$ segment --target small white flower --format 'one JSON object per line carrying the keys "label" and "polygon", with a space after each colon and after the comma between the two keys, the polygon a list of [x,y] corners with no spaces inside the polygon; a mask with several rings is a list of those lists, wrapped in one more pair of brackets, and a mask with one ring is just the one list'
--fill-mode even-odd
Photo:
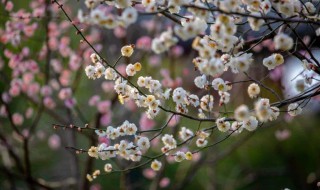
{"label": "small white flower", "polygon": [[149,149],[150,147],[150,142],[148,138],[146,137],[140,137],[137,142],[137,146],[143,151],[145,151]]}
{"label": "small white flower", "polygon": [[161,169],[162,165],[162,163],[160,161],[156,160],[154,160],[151,164],[151,168],[155,171],[159,171]]}
{"label": "small white flower", "polygon": [[133,47],[135,46],[133,45],[125,45],[127,46],[123,46],[121,49],[121,52],[122,56],[128,57],[132,57],[130,56],[132,55],[134,51]]}
{"label": "small white flower", "polygon": [[299,105],[298,103],[293,103],[289,105],[288,108],[288,114],[293,117],[298,115],[302,113],[302,109]]}
{"label": "small white flower", "polygon": [[231,124],[229,123],[231,122],[225,121],[225,118],[220,118],[216,120],[216,124],[219,131],[223,132],[227,132],[230,128]]}
{"label": "small white flower", "polygon": [[110,173],[112,170],[112,165],[108,163],[106,165],[105,163],[104,170],[105,172]]}
{"label": "small white flower", "polygon": [[260,93],[260,88],[258,84],[254,83],[253,83],[249,85],[248,89],[248,93],[250,98],[256,98]]}
{"label": "small white flower", "polygon": [[250,112],[248,107],[246,105],[243,105],[239,106],[239,107],[235,109],[234,116],[237,121],[242,121],[250,116]]}
{"label": "small white flower", "polygon": [[205,147],[207,145],[208,141],[206,139],[200,138],[198,140],[197,138],[196,145],[196,146],[202,148],[200,147]]}
{"label": "small white flower", "polygon": [[186,156],[185,158],[185,153],[180,151],[178,151],[177,153],[176,151],[174,158],[176,162],[180,162],[184,160],[185,160]]}
{"label": "small white flower", "polygon": [[277,34],[274,38],[275,49],[278,50],[288,51],[288,50],[292,49],[293,45],[293,43],[294,43],[292,38],[288,35],[284,33],[279,33],[281,34]]}
{"label": "small white flower", "polygon": [[250,116],[249,118],[244,120],[242,125],[243,127],[244,128],[248,130],[248,131],[252,131],[256,129],[258,125],[258,121],[254,116]]}

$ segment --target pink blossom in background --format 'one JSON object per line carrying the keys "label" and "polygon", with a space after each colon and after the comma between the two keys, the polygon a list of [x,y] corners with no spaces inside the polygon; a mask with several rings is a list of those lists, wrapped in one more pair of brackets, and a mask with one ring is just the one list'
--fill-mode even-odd
{"label": "pink blossom in background", "polygon": [[159,183],[159,185],[161,188],[165,188],[169,186],[170,182],[170,179],[167,177],[165,177],[161,179]]}
{"label": "pink blossom in background", "polygon": [[43,100],[44,106],[49,109],[52,109],[56,107],[56,103],[54,101],[51,97],[45,97]]}
{"label": "pink blossom in background", "polygon": [[50,64],[55,72],[60,73],[62,70],[63,69],[60,61],[56,59],[52,59],[50,63]]}
{"label": "pink blossom in background", "polygon": [[271,71],[269,76],[271,80],[275,81],[279,81],[282,77],[283,67],[281,66],[279,66],[277,67]]}
{"label": "pink blossom in background", "polygon": [[101,190],[102,188],[100,184],[94,184],[90,186],[90,190]]}
{"label": "pink blossom in background", "polygon": [[34,74],[29,72],[25,73],[24,73],[22,77],[23,82],[26,84],[30,84],[34,79]]}
{"label": "pink blossom in background", "polygon": [[106,137],[99,137],[98,140],[100,144],[104,143],[108,145],[110,144],[110,140]]}
{"label": "pink blossom in background", "polygon": [[37,138],[41,139],[39,140],[44,140],[46,138],[46,134],[45,131],[41,130],[38,130],[36,133]]}
{"label": "pink blossom in background", "polygon": [[42,87],[40,91],[42,96],[50,96],[52,94],[52,90],[50,86],[46,85]]}
{"label": "pink blossom in background", "polygon": [[5,92],[3,92],[1,96],[2,100],[6,103],[10,103],[12,99],[9,93]]}
{"label": "pink blossom in background", "polygon": [[152,39],[148,36],[143,36],[139,38],[136,43],[136,47],[139,49],[141,49],[147,51],[151,49],[151,43]]}
{"label": "pink blossom in background", "polygon": [[184,51],[183,47],[182,47],[178,45],[176,46],[174,46],[173,49],[172,47],[170,52],[175,58],[176,56],[176,58],[181,56],[182,55]]}
{"label": "pink blossom in background", "polygon": [[55,150],[59,148],[60,148],[61,144],[61,140],[59,136],[56,134],[54,134],[50,136],[48,140],[48,144],[51,149]]}
{"label": "pink blossom in background", "polygon": [[9,93],[12,97],[16,97],[16,96],[20,95],[20,87],[16,85],[15,85],[11,86],[11,88],[9,89]]}
{"label": "pink blossom in background", "polygon": [[201,157],[201,152],[193,154],[192,159],[193,162],[197,162]]}
{"label": "pink blossom in background", "polygon": [[49,83],[52,88],[53,89],[57,91],[60,90],[60,85],[57,80],[53,79],[52,78],[49,82]]}
{"label": "pink blossom in background", "polygon": [[288,123],[292,121],[293,119],[292,115],[291,117],[287,112],[283,117],[286,122]]}
{"label": "pink blossom in background", "polygon": [[76,99],[74,98],[68,98],[70,99],[66,99],[64,102],[64,104],[66,107],[71,109],[72,108],[76,105]]}
{"label": "pink blossom in background", "polygon": [[7,113],[6,109],[4,105],[0,106],[0,116],[3,117],[7,117]]}
{"label": "pink blossom in background", "polygon": [[100,100],[101,99],[99,95],[96,95],[92,96],[89,100],[88,105],[91,106],[97,106]]}
{"label": "pink blossom in background", "polygon": [[125,37],[126,35],[126,30],[122,27],[116,27],[114,30],[114,34],[117,38],[121,38],[120,39]]}
{"label": "pink blossom in background", "polygon": [[167,156],[166,158],[167,162],[171,164],[176,162],[174,156]]}
{"label": "pink blossom in background", "polygon": [[114,89],[114,83],[112,82],[104,81],[101,85],[104,92],[107,93],[111,93],[109,92],[113,93]]}
{"label": "pink blossom in background", "polygon": [[22,50],[22,52],[21,52],[23,56],[29,56],[30,52],[30,49],[28,47],[24,47]]}
{"label": "pink blossom in background", "polygon": [[172,119],[170,115],[167,120],[169,120],[171,118],[170,122],[168,124],[169,127],[173,127],[177,125],[180,121],[180,116],[175,115],[174,117],[173,115]]}
{"label": "pink blossom in background", "polygon": [[36,29],[37,29],[38,25],[37,23],[32,23],[34,24],[26,26],[23,28],[24,34],[28,37],[29,37],[33,36]]}
{"label": "pink blossom in background", "polygon": [[59,78],[59,80],[62,86],[69,86],[71,79],[71,72],[68,70],[63,70]]}
{"label": "pink blossom in background", "polygon": [[23,124],[24,120],[23,116],[19,113],[14,113],[12,116],[13,124],[19,126],[21,126]]}
{"label": "pink blossom in background", "polygon": [[159,66],[161,61],[161,58],[157,55],[151,55],[149,58],[149,64],[152,66]]}
{"label": "pink blossom in background", "polygon": [[275,136],[279,141],[283,141],[287,139],[291,136],[291,132],[289,130],[285,129],[283,130],[278,130],[275,132]]}
{"label": "pink blossom in background", "polygon": [[303,41],[305,45],[309,45],[309,44],[311,40],[310,36],[304,36],[303,39]]}
{"label": "pink blossom in background", "polygon": [[65,100],[66,99],[71,98],[72,93],[71,88],[65,88],[61,89],[58,95],[58,96],[61,100]]}
{"label": "pink blossom in background", "polygon": [[190,72],[191,71],[187,68],[183,68],[183,76],[189,76]]}
{"label": "pink blossom in background", "polygon": [[104,100],[106,101],[101,101],[97,104],[97,108],[100,113],[106,113],[110,110],[111,104],[112,103],[108,100]]}
{"label": "pink blossom in background", "polygon": [[125,107],[129,110],[133,112],[134,111],[138,108],[137,107],[134,101],[132,100],[128,100],[130,101],[126,101],[124,104]]}
{"label": "pink blossom in background", "polygon": [[31,132],[27,129],[23,129],[22,131],[22,135],[25,137],[29,137],[30,133]]}
{"label": "pink blossom in background", "polygon": [[30,119],[32,117],[33,113],[33,108],[29,107],[26,111],[25,113],[25,117],[28,119]]}
{"label": "pink blossom in background", "polygon": [[149,179],[153,179],[156,175],[156,172],[150,168],[147,168],[143,170],[143,174],[145,178]]}
{"label": "pink blossom in background", "polygon": [[255,47],[252,46],[254,45],[250,46],[254,48],[251,49],[255,52],[260,52],[263,48],[264,47],[260,44],[257,45],[253,46]]}
{"label": "pink blossom in background", "polygon": [[100,122],[102,126],[108,126],[111,122],[112,117],[111,112],[106,112],[108,113],[103,114],[100,119]]}
{"label": "pink blossom in background", "polygon": [[40,85],[37,83],[35,82],[31,84],[29,86],[28,84],[27,95],[31,97],[37,96],[35,95],[38,94],[40,90]]}
{"label": "pink blossom in background", "polygon": [[119,72],[120,73],[122,74],[120,75],[127,76],[126,71],[126,65],[124,64],[118,64],[116,67],[116,68]]}
{"label": "pink blossom in background", "polygon": [[267,49],[270,51],[274,51],[275,49],[275,47],[272,39],[266,39],[268,40],[264,40],[262,43],[263,47],[269,48]]}
{"label": "pink blossom in background", "polygon": [[48,42],[50,50],[54,51],[58,49],[58,43],[59,43],[57,39],[55,38],[49,38],[49,44]]}
{"label": "pink blossom in background", "polygon": [[156,138],[152,141],[151,140],[151,145],[154,147],[158,146],[160,143],[160,139],[162,138],[158,137]]}
{"label": "pink blossom in background", "polygon": [[69,61],[69,68],[73,71],[75,71],[79,69],[81,65],[81,59],[78,55],[74,54],[72,54]]}
{"label": "pink blossom in background", "polygon": [[6,3],[5,10],[7,11],[11,11],[12,10],[14,5],[13,4],[11,1],[9,1]]}
{"label": "pink blossom in background", "polygon": [[149,119],[145,113],[143,113],[141,117],[139,123],[141,131],[142,130],[148,130],[152,129],[155,125],[156,124],[154,120]]}

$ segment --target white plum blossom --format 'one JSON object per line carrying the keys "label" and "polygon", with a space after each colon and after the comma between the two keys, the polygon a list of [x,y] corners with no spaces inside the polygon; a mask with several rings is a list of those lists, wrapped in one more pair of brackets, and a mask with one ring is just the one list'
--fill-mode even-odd
{"label": "white plum blossom", "polygon": [[219,131],[224,132],[230,131],[229,130],[231,125],[230,122],[226,121],[225,122],[225,118],[220,118],[216,120],[216,124]]}
{"label": "white plum blossom", "polygon": [[249,85],[248,88],[248,94],[250,98],[256,98],[260,93],[260,88],[258,84],[254,83],[253,83]]}
{"label": "white plum blossom", "polygon": [[288,108],[288,114],[293,117],[294,117],[302,113],[302,109],[299,105],[298,103],[293,103],[289,105]]}
{"label": "white plum blossom", "polygon": [[207,83],[206,76],[205,75],[202,75],[197,77],[194,79],[194,81],[195,84],[198,88],[203,89]]}
{"label": "white plum blossom", "polygon": [[277,50],[281,50],[286,51],[291,50],[293,46],[293,42],[294,43],[292,38],[288,35],[284,33],[279,33],[281,34],[277,34],[274,38],[275,49]]}
{"label": "white plum blossom", "polygon": [[177,153],[176,151],[174,158],[176,162],[180,162],[186,159],[185,153],[180,151],[178,151]]}

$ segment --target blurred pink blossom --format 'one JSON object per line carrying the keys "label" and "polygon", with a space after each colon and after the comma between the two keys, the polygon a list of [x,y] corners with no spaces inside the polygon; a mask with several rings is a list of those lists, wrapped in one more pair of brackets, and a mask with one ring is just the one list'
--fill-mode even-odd
{"label": "blurred pink blossom", "polygon": [[156,175],[156,172],[150,168],[147,168],[143,170],[143,174],[145,178],[149,179],[153,179]]}
{"label": "blurred pink blossom", "polygon": [[12,116],[12,120],[14,125],[21,126],[23,124],[24,120],[23,116],[19,113],[14,113]]}
{"label": "blurred pink blossom", "polygon": [[165,188],[168,187],[170,183],[170,179],[168,177],[164,177],[164,179],[163,177],[159,183],[159,185],[161,188]]}
{"label": "blurred pink blossom", "polygon": [[148,36],[143,36],[139,38],[136,43],[136,47],[139,49],[145,50],[146,51],[150,50],[151,46],[151,43],[152,39]]}
{"label": "blurred pink blossom", "polygon": [[277,130],[275,133],[275,137],[280,141],[286,140],[287,139],[291,136],[291,132],[289,130],[285,129],[283,130]]}
{"label": "blurred pink blossom", "polygon": [[61,145],[61,141],[60,137],[56,134],[54,134],[50,136],[48,140],[48,144],[50,148],[54,150],[58,149]]}
{"label": "blurred pink blossom", "polygon": [[97,108],[100,113],[106,113],[110,110],[111,102],[108,100],[104,100],[106,101],[102,101],[97,104]]}
{"label": "blurred pink blossom", "polygon": [[142,130],[148,130],[152,129],[155,125],[155,121],[151,119],[150,120],[144,112],[141,117],[139,123],[141,131]]}
{"label": "blurred pink blossom", "polygon": [[5,9],[7,11],[11,11],[13,8],[13,3],[10,1],[9,0],[6,4]]}
{"label": "blurred pink blossom", "polygon": [[[169,127],[173,127],[177,125],[178,124],[180,120],[180,116],[176,115],[172,117],[168,124]],[[171,116],[167,119],[169,120]]]}
{"label": "blurred pink blossom", "polygon": [[121,38],[120,39],[125,37],[126,35],[126,30],[122,27],[116,27],[114,30],[114,34],[117,38]]}
{"label": "blurred pink blossom", "polygon": [[88,106],[97,106],[100,100],[100,96],[99,95],[96,95],[92,96],[89,100],[88,104],[90,105]]}
{"label": "blurred pink blossom", "polygon": [[108,113],[103,114],[100,119],[100,122],[102,126],[108,126],[111,122],[112,117],[111,112],[106,112]]}

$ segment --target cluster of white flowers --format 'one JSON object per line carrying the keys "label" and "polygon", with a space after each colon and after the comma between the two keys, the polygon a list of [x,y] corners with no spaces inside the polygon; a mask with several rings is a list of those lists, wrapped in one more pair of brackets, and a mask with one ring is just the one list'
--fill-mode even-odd
{"label": "cluster of white flowers", "polygon": [[[104,27],[108,29],[114,29],[114,28],[119,26],[123,27],[127,27],[131,24],[135,23],[136,22],[138,17],[138,13],[136,9],[131,7],[125,8],[121,15],[119,16],[116,15],[111,13],[107,13],[104,9],[89,7],[93,9],[89,13],[91,14],[86,14],[81,10],[78,11],[78,18],[80,22],[90,24],[95,24]],[[89,5],[95,5],[93,4],[95,3],[91,4]]]}
{"label": "cluster of white flowers", "polygon": [[174,28],[175,34],[179,37],[184,40],[187,40],[192,38],[200,34],[204,33],[208,26],[207,25],[206,21],[198,17],[195,17],[191,16],[186,18],[181,19],[181,26],[177,25]]}
{"label": "cluster of white flowers", "polygon": [[[109,146],[105,143],[101,143],[98,147],[92,146],[88,151],[89,156],[105,160],[116,157],[117,155],[125,159],[137,162],[141,160],[142,153],[147,151],[150,147],[150,140],[146,137],[136,135],[137,130],[137,126],[133,123],[128,123],[130,122],[126,121],[119,126],[115,128],[110,126],[105,130],[95,130],[96,134],[100,137],[104,137],[112,140],[116,140],[120,137],[129,136],[135,136],[134,142],[129,142],[126,140],[120,140],[120,142]],[[113,168],[106,164],[105,170],[107,172]]]}
{"label": "cluster of white flowers", "polygon": [[105,70],[106,70],[103,64],[101,59],[97,54],[93,53],[90,57],[94,65],[89,65],[85,68],[85,72],[88,78],[91,79],[95,79],[99,78],[105,74]]}
{"label": "cluster of white flowers", "polygon": [[231,127],[233,130],[237,130],[237,132],[241,132],[243,129],[247,129],[248,131],[252,131],[256,129],[258,125],[258,121],[255,117],[250,114],[249,108],[245,105],[240,105],[235,111],[234,116],[236,120],[237,121],[233,122]]}
{"label": "cluster of white flowers", "polygon": [[[133,99],[137,106],[145,108],[147,117],[152,119],[157,116],[164,101],[171,97],[175,105],[175,111],[181,115],[188,113],[190,107],[196,108],[198,112],[198,117],[202,119],[207,117],[205,113],[214,111],[214,96],[208,89],[213,88],[220,96],[219,105],[228,104],[230,100],[230,91],[232,87],[232,83],[220,78],[228,70],[235,74],[248,71],[253,61],[253,54],[243,50],[244,40],[236,35],[237,31],[237,24],[242,23],[245,17],[241,14],[229,15],[233,12],[248,14],[247,21],[252,31],[259,31],[266,21],[265,17],[273,7],[286,17],[290,17],[302,13],[306,15],[313,15],[316,10],[313,4],[308,2],[302,6],[301,1],[297,0],[288,1],[252,0],[225,0],[221,1],[215,0],[206,1],[176,0],[142,0],[141,4],[146,12],[162,11],[165,7],[171,13],[178,13],[183,5],[187,5],[192,2],[196,6],[207,8],[206,4],[211,3],[221,10],[213,13],[205,9],[189,7],[185,10],[189,13],[180,17],[181,25],[172,26],[151,41],[151,50],[157,54],[165,52],[178,43],[178,37],[185,41],[194,38],[192,46],[198,53],[198,57],[192,60],[199,74],[194,80],[195,86],[210,92],[200,96],[191,93],[181,87],[175,87],[171,94],[171,88],[164,90],[160,81],[154,79],[150,76],[138,76],[136,87],[112,67],[106,67],[102,59],[95,52],[91,56],[92,64],[85,68],[86,75],[91,79],[97,79],[104,75],[106,79],[115,81],[114,89],[122,103]],[[103,143],[96,147],[92,146],[88,152],[89,156],[104,160],[118,156],[128,160],[141,161],[141,155],[150,148],[150,140],[146,137],[138,136],[136,125],[126,121],[120,126],[115,128],[110,126],[105,130],[95,131],[98,135],[119,142],[109,146]],[[244,129],[251,131],[256,130],[260,123],[276,120],[280,114],[280,109],[272,104],[268,98],[261,98],[259,84],[264,87],[262,83],[258,82],[249,85],[247,89],[248,96],[255,100],[254,109],[250,110],[247,105],[241,105],[234,110],[234,118],[217,116],[216,125],[219,131],[227,133],[231,131],[240,133]],[[127,27],[136,21],[138,14],[136,9],[132,7],[132,0],[125,0],[107,1],[106,3],[122,10],[119,16],[114,15],[98,6],[97,0],[86,0],[87,7],[91,9],[89,15],[85,15],[80,11],[79,16],[80,22],[92,23],[111,28],[119,26]],[[161,149],[162,153],[173,156],[175,161],[191,160],[193,153],[179,150],[173,154],[169,153],[180,145],[172,134],[162,134],[161,140],[164,145]],[[186,127],[182,127],[179,132],[179,137],[183,142],[196,137],[196,147],[202,148],[207,146],[209,134],[206,130],[194,132]],[[273,39],[275,50],[290,51],[294,45],[294,41],[289,35],[282,33],[281,30]],[[263,65],[271,70],[284,63],[284,57],[277,52],[263,59]],[[303,79],[296,80],[295,87],[299,92],[303,92],[312,82],[312,77],[307,74]],[[141,70],[142,65],[138,62],[126,66],[126,73],[129,78]],[[302,113],[302,109],[298,103],[293,103],[288,106],[287,111],[290,116],[296,116]],[[128,45],[121,48],[121,55],[125,57],[132,57],[134,50],[134,45]],[[153,160],[151,167],[154,171],[159,171],[163,165],[157,160]],[[306,71],[312,70],[313,64],[305,59],[302,63]],[[118,137],[135,136],[134,141],[130,142]],[[112,172],[112,165],[106,163],[105,172]],[[149,93],[144,95],[138,87],[147,89]],[[208,22],[212,23],[208,29]],[[90,177],[98,175],[97,172]],[[210,13],[214,18],[210,17]]]}
{"label": "cluster of white flowers", "polygon": [[184,141],[185,141],[194,136],[194,133],[189,129],[185,127],[182,127],[180,131],[179,132],[179,137]]}
{"label": "cluster of white flowers", "polygon": [[171,150],[176,148],[177,146],[177,142],[173,136],[173,135],[172,135],[167,134],[163,135],[162,139],[161,139],[163,143],[165,146],[161,148],[161,149],[163,153],[167,153]]}
{"label": "cluster of white flowers", "polygon": [[196,141],[196,146],[201,148],[206,146],[208,143],[208,142],[207,138],[209,137],[209,133],[208,133],[204,131],[198,131],[197,133],[197,137],[198,137]]}
{"label": "cluster of white flowers", "polygon": [[153,39],[152,42],[151,47],[154,52],[158,54],[162,53],[166,51],[171,47],[177,43],[178,41],[178,39],[177,38],[173,36],[173,32],[171,28],[166,31],[165,31],[158,37]]}
{"label": "cluster of white flowers", "polygon": [[230,57],[230,61],[226,65],[230,67],[233,73],[244,72],[248,71],[249,68],[252,62],[253,62],[252,53],[245,53],[239,52],[238,54],[232,57]]}
{"label": "cluster of white flowers", "polygon": [[255,105],[255,111],[256,115],[259,120],[259,121],[264,122],[269,121],[267,120],[273,121],[271,120],[276,120],[280,113],[278,108],[274,106],[271,107],[270,104],[269,99],[263,98],[262,98],[258,100]]}

